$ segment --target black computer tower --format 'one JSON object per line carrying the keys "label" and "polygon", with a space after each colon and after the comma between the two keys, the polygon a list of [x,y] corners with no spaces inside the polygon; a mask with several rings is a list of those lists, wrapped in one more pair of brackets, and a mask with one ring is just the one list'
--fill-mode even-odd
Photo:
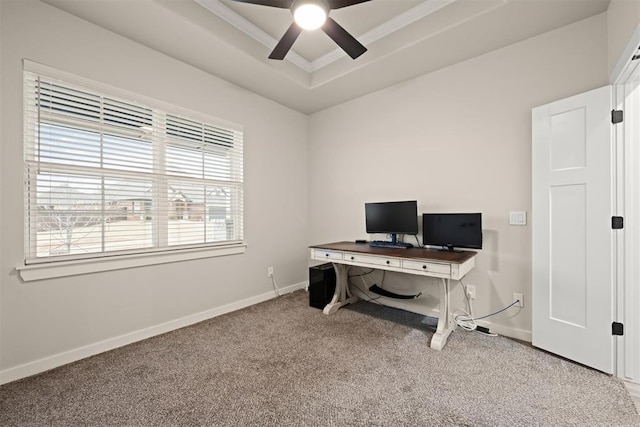
{"label": "black computer tower", "polygon": [[314,308],[323,309],[331,300],[335,291],[336,281],[336,276],[334,266],[330,263],[320,265],[309,268],[309,305]]}

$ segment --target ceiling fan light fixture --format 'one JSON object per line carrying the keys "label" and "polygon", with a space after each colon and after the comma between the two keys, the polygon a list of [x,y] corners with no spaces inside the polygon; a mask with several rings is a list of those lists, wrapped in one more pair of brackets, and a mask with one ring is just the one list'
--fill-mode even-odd
{"label": "ceiling fan light fixture", "polygon": [[297,25],[306,30],[314,30],[320,28],[326,20],[328,13],[328,9],[323,1],[311,1],[313,0],[306,1],[302,0],[295,3],[293,7],[293,11],[294,19]]}
{"label": "ceiling fan light fixture", "polygon": [[269,59],[278,60],[283,60],[301,33],[305,30],[313,30],[321,28],[324,33],[328,36],[345,52],[353,59],[357,58],[368,50],[363,45],[333,19],[329,15],[330,10],[343,8],[372,0],[230,0],[236,2],[247,3],[284,9],[288,8],[294,16],[294,21],[276,44],[269,55]]}

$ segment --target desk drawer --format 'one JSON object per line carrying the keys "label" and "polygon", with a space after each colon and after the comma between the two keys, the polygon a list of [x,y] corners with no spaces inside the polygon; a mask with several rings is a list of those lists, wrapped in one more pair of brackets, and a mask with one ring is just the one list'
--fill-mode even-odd
{"label": "desk drawer", "polygon": [[321,260],[325,259],[329,261],[334,260],[339,260],[339,261],[343,260],[343,256],[341,252],[337,252],[328,250],[314,249],[313,252],[313,259],[317,260]]}
{"label": "desk drawer", "polygon": [[424,272],[437,274],[442,275],[450,276],[451,272],[451,268],[450,264],[445,264],[430,262],[425,262],[406,260],[406,259],[402,261],[402,266],[404,269],[424,271]]}
{"label": "desk drawer", "polygon": [[400,259],[394,258],[390,258],[378,256],[373,256],[363,255],[352,253],[346,253],[343,260],[375,266],[400,267],[401,263]]}

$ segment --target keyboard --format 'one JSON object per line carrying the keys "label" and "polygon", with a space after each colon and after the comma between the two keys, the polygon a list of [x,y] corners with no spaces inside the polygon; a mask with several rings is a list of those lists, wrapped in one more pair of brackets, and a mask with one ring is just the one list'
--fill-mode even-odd
{"label": "keyboard", "polygon": [[398,242],[394,243],[389,241],[372,241],[368,244],[373,247],[395,248],[400,248],[404,249],[413,247],[413,245],[409,243]]}

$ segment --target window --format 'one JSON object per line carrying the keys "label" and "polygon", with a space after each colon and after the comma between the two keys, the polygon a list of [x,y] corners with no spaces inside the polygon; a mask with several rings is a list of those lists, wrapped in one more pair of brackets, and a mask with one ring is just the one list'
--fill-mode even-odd
{"label": "window", "polygon": [[24,76],[25,263],[110,256],[239,244],[243,241],[243,137],[241,128],[215,119],[161,105],[121,91],[71,77],[61,79],[44,67],[26,64]]}

